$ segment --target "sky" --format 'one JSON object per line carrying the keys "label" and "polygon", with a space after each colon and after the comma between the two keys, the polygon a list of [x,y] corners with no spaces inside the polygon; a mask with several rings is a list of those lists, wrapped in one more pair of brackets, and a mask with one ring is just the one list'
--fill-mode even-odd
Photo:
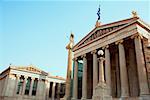
{"label": "sky", "polygon": [[99,4],[101,9],[101,18],[100,20],[102,24],[104,24],[124,19],[132,17],[131,13],[133,10],[137,11],[139,17],[143,20],[149,24],[150,22],[150,1],[146,0],[100,0],[102,1],[96,0],[71,0],[73,1],[65,0],[54,0],[56,1],[50,0],[0,0],[0,72],[7,68],[11,65],[20,66],[26,66],[31,65],[38,67],[38,68],[50,73],[51,75],[55,75],[59,76],[66,77],[67,63],[67,51],[65,47],[69,41],[69,37],[71,32],[73,32],[75,36],[75,44],[79,41],[94,28],[97,18],[96,14],[98,10]]}

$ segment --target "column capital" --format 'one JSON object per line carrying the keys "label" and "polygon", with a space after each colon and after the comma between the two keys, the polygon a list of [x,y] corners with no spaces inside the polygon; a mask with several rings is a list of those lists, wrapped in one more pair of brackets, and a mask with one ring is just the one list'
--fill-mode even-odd
{"label": "column capital", "polygon": [[24,76],[25,79],[29,78],[27,77],[29,76]]}
{"label": "column capital", "polygon": [[16,74],[16,78],[22,77],[21,76],[21,75]]}
{"label": "column capital", "polygon": [[100,57],[99,59],[98,57],[98,61],[105,61],[105,58],[104,57]]}
{"label": "column capital", "polygon": [[76,57],[74,57],[73,60],[76,61],[79,59]]}
{"label": "column capital", "polygon": [[39,81],[41,79],[38,78],[34,78]]}
{"label": "column capital", "polygon": [[132,39],[138,38],[143,39],[143,38],[144,37],[139,34],[135,34],[130,37]]}
{"label": "column capital", "polygon": [[109,47],[109,45],[105,45],[107,46],[103,46],[102,49],[105,50],[103,49],[108,49]]}
{"label": "column capital", "polygon": [[35,80],[35,78],[33,77],[31,77],[31,80]]}
{"label": "column capital", "polygon": [[56,84],[56,82],[53,82],[54,87]]}
{"label": "column capital", "polygon": [[124,40],[122,39],[115,42],[116,45],[121,44],[122,44]]}
{"label": "column capital", "polygon": [[82,58],[86,58],[86,54],[85,54],[80,57]]}
{"label": "column capital", "polygon": [[96,54],[97,50],[93,50],[92,52],[91,50],[91,54]]}
{"label": "column capital", "polygon": [[49,83],[49,81],[45,79],[45,83]]}

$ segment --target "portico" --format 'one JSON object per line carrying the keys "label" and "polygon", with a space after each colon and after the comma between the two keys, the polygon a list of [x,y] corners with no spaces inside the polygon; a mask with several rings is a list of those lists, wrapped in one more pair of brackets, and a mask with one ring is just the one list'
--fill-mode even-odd
{"label": "portico", "polygon": [[25,67],[26,66],[12,66],[11,64],[11,66],[0,74],[0,100],[37,100],[54,100],[59,99],[63,97],[65,93],[65,79],[61,78],[63,77],[54,76],[50,76],[48,73],[41,70],[37,68],[32,66],[33,65],[29,66]]}
{"label": "portico", "polygon": [[[74,86],[73,91],[73,98],[76,99],[81,99],[104,100],[108,100],[118,98],[124,99],[125,98],[135,98],[140,99],[149,100],[150,95],[149,93],[150,89],[148,85],[148,78],[147,74],[150,72],[147,72],[147,64],[146,62],[147,60],[144,55],[145,55],[144,48],[142,48],[146,46],[143,42],[149,43],[148,42],[150,38],[150,27],[145,24],[139,17],[135,16],[131,18],[127,19],[107,24],[103,25],[97,24],[99,26],[97,26],[87,35],[79,42],[73,47],[75,62],[74,83],[73,81]],[[76,89],[78,86],[77,77],[78,77],[77,73],[78,69],[78,63],[76,63],[80,60],[84,61],[83,62],[83,66],[82,87],[82,97],[77,96],[78,94],[78,90]],[[99,50],[102,50],[104,53],[104,55],[98,55]]]}

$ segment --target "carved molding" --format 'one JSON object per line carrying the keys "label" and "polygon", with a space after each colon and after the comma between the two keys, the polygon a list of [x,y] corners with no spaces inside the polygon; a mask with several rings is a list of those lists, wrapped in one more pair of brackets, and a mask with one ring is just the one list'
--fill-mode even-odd
{"label": "carved molding", "polygon": [[144,39],[142,38],[144,37],[139,34],[135,34],[130,37],[132,39],[137,38]]}
{"label": "carved molding", "polygon": [[99,59],[98,57],[98,61],[103,61],[101,62],[105,61],[105,58],[104,57],[100,57]]}
{"label": "carved molding", "polygon": [[75,61],[77,61],[79,59],[76,57],[72,59]]}
{"label": "carved molding", "polygon": [[101,48],[104,49],[102,50],[107,49],[109,48],[109,45],[107,45]]}
{"label": "carved molding", "polygon": [[97,50],[94,50],[90,53],[92,54],[96,54]]}
{"label": "carved molding", "polygon": [[117,44],[115,45],[122,44],[124,40],[122,39],[114,43]]}
{"label": "carved molding", "polygon": [[[88,43],[93,40],[109,32],[118,28],[119,28],[125,24],[121,25],[120,25],[107,28],[98,30],[85,40],[81,45],[84,44]],[[80,46],[80,45],[79,44],[79,46]]]}
{"label": "carved molding", "polygon": [[82,58],[86,58],[86,54],[85,54],[80,57]]}

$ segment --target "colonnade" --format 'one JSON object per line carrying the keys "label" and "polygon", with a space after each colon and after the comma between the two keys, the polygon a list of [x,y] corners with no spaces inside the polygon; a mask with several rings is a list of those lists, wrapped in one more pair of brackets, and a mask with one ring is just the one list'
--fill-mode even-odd
{"label": "colonnade", "polygon": [[[95,50],[91,51],[91,53],[93,56],[93,92],[95,88],[101,81],[104,81],[107,87],[110,91],[109,90],[108,95],[112,96],[111,91],[111,64],[110,57],[111,55],[109,46],[112,44],[108,44],[100,48],[96,48]],[[139,89],[139,96],[149,94],[149,90],[148,85],[146,72],[145,65],[144,56],[142,48],[142,37],[138,35],[134,35],[130,37],[130,39],[134,39],[135,56],[136,58],[138,79]],[[114,44],[117,46],[119,57],[119,70],[120,75],[121,97],[129,97],[129,86],[127,68],[126,61],[126,57],[124,43],[125,40],[121,39],[123,40],[116,41]],[[82,98],[80,99],[88,99],[87,96],[87,66],[87,58],[86,53],[79,58],[82,58],[83,60],[83,68],[82,85]],[[78,99],[78,61],[79,56],[78,58],[77,56],[75,59],[75,66],[73,88],[73,99]],[[103,49],[104,53],[104,59],[102,59],[98,58],[97,51],[99,49]],[[105,70],[99,66],[99,72],[98,69],[98,62],[102,61],[103,60],[104,60],[105,66],[104,64]],[[105,80],[103,79],[104,77],[105,75]],[[99,75],[99,80],[98,78]]]}
{"label": "colonnade", "polygon": [[[38,96],[42,94],[44,98],[47,98],[47,100],[50,98],[53,100],[56,98],[60,98],[61,83],[53,82],[54,81],[50,82],[49,81],[36,78],[25,76],[15,75],[16,78],[15,83],[14,92],[15,90],[14,95],[15,96],[23,95],[34,96]],[[25,94],[26,87],[28,79],[29,78],[30,78],[30,81],[29,85],[30,83],[29,93],[27,94]],[[35,91],[34,95],[33,93],[33,88],[36,88]],[[22,84],[19,88],[20,81],[21,83],[22,81],[21,85]],[[36,84],[36,86],[33,87],[33,85],[34,85]],[[43,82],[43,84],[42,84],[39,82]],[[35,83],[35,79],[36,81],[37,83]],[[52,85],[49,84],[52,83]],[[42,86],[39,85],[44,85]]]}

